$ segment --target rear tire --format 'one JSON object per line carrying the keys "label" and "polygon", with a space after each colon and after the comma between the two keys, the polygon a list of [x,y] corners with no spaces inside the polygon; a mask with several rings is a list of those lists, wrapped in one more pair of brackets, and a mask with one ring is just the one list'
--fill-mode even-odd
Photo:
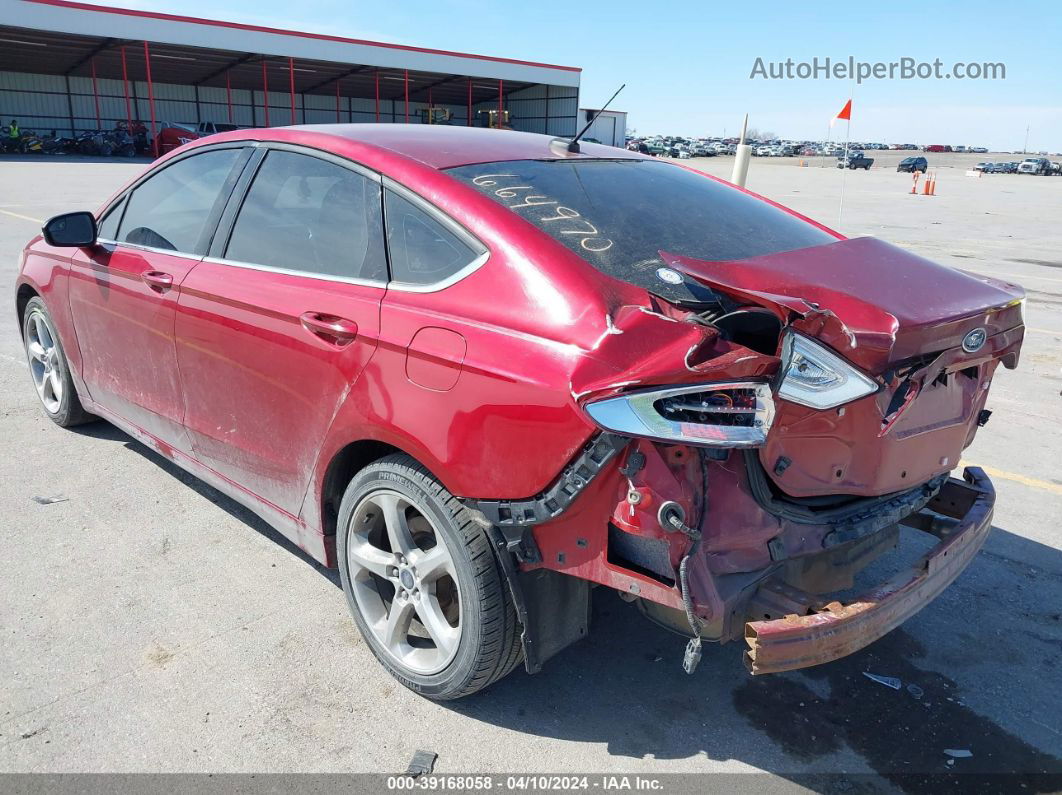
{"label": "rear tire", "polygon": [[471,513],[422,466],[406,454],[392,454],[368,466],[355,476],[342,497],[337,524],[337,547],[342,585],[355,621],[371,651],[395,679],[408,688],[433,700],[450,700],[476,693],[511,672],[521,660],[520,628],[505,582],[484,529],[472,520]]}
{"label": "rear tire", "polygon": [[85,411],[77,395],[63,347],[47,309],[42,299],[36,296],[27,301],[23,316],[22,332],[30,373],[43,410],[47,417],[61,427],[71,427],[98,419]]}

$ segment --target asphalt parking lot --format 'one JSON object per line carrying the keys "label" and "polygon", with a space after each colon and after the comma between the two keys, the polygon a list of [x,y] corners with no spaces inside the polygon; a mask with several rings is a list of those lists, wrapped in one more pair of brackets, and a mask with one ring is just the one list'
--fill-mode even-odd
{"label": "asphalt parking lot", "polygon": [[[531,677],[519,671],[479,696],[440,706],[398,686],[377,664],[351,622],[335,573],[317,567],[253,515],[104,423],[64,432],[42,416],[28,376],[13,307],[18,252],[50,214],[95,207],[143,165],[109,162],[0,160],[0,285],[11,292],[0,320],[0,561],[0,771],[351,771],[402,772],[417,748],[438,752],[437,772],[764,772],[796,782],[819,773],[876,774],[869,790],[923,787],[914,774],[945,772],[1062,773],[1062,400],[1062,180],[1009,174],[969,179],[959,158],[938,170],[937,196],[910,196],[911,176],[884,167],[844,174],[833,167],[754,159],[748,186],[850,235],[876,235],[946,264],[1019,282],[1028,290],[1028,333],[1019,370],[999,372],[988,403],[994,416],[964,457],[992,475],[999,493],[994,530],[980,556],[950,589],[907,624],[854,657],[804,672],[752,679],[745,674],[738,645],[708,649],[694,677],[681,673],[682,639],[650,625],[632,608],[603,590],[596,591],[592,635]],[[731,158],[688,161],[712,173],[729,177]],[[862,676],[864,670],[902,680],[896,691]],[[944,749],[969,750],[972,756],[953,758]]]}

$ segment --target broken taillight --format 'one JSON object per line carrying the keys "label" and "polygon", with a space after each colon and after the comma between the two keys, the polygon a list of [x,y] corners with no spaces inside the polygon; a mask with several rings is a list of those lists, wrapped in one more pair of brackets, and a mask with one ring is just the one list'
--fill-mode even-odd
{"label": "broken taillight", "polygon": [[836,407],[873,393],[879,389],[879,384],[825,347],[803,336],[790,331],[783,339],[782,356],[782,378],[779,385],[778,396],[783,399],[816,409],[827,409]]}
{"label": "broken taillight", "polygon": [[642,390],[586,404],[585,410],[594,422],[605,429],[619,434],[694,445],[720,447],[755,447],[764,443],[774,415],[774,405],[769,384],[757,382],[731,382]]}

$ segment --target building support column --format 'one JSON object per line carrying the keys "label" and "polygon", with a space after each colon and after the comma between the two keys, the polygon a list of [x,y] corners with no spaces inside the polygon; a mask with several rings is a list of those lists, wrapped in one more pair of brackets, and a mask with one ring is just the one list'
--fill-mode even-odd
{"label": "building support column", "polygon": [[550,99],[549,94],[550,85],[546,83],[545,90],[545,125],[544,134],[550,135],[549,124]]}
{"label": "building support column", "polygon": [[67,100],[69,118],[71,133],[71,137],[76,137],[76,133],[74,112],[72,100],[72,95],[69,75],[65,75],[66,96]]}
{"label": "building support column", "polygon": [[294,62],[292,57],[289,57],[289,86],[291,109],[291,124],[294,125],[297,123],[296,116],[295,90],[294,75]]}
{"label": "building support column", "polygon": [[153,154],[155,158],[159,158],[159,148],[156,124],[155,104],[153,90],[153,84],[151,72],[150,53],[148,41],[144,40],[143,43],[145,59],[146,78],[148,89]]}
{"label": "building support column", "polygon": [[226,77],[226,93],[228,116],[228,121],[231,125],[233,122],[233,113],[231,89],[230,72],[227,70],[225,75]]}
{"label": "building support column", "polygon": [[126,47],[123,45],[120,50],[121,54],[123,85],[123,89],[125,101],[127,121],[127,129],[132,127],[132,116],[130,102],[127,64],[126,53]]}
{"label": "building support column", "polygon": [[270,127],[269,110],[268,83],[266,61],[263,57],[262,63],[263,97],[265,127]]}
{"label": "building support column", "polygon": [[95,108],[95,113],[97,124],[97,130],[102,128],[98,90],[95,57],[90,59],[92,83]]}

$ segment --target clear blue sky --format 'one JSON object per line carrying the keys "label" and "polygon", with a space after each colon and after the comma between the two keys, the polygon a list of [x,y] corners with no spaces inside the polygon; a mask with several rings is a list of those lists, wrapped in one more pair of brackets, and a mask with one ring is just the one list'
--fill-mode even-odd
{"label": "clear blue sky", "polygon": [[[101,3],[583,67],[582,103],[590,107],[601,104],[622,82],[628,85],[614,106],[629,113],[629,124],[641,133],[736,134],[743,112],[751,113],[751,126],[791,138],[823,138],[830,118],[854,95],[851,139],[863,141],[964,144],[1020,150],[1029,124],[1029,149],[1062,152],[1062,6],[1055,0],[865,3],[797,2],[667,3],[583,0],[566,3],[499,0],[315,0],[306,3],[287,0],[113,0]],[[891,62],[906,56],[928,63],[939,57],[947,72],[955,62],[1003,62],[1007,68],[1004,80],[871,80],[857,86],[850,80],[753,80],[748,77],[758,56],[766,62],[817,58]]]}

